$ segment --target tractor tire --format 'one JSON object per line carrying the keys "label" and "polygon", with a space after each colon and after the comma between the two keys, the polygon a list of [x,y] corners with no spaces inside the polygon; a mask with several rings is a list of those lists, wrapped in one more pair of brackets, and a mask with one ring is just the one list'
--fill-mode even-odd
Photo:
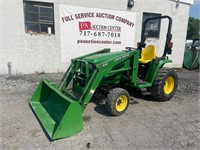
{"label": "tractor tire", "polygon": [[111,114],[115,116],[118,116],[123,114],[127,109],[129,105],[130,96],[128,92],[125,90],[121,88],[114,88],[110,90],[109,93],[107,97],[106,106],[106,110]]}
{"label": "tractor tire", "polygon": [[150,88],[152,96],[157,100],[160,101],[169,101],[174,95],[177,89],[178,85],[178,75],[175,69],[165,68],[161,68],[156,76],[152,87]]}

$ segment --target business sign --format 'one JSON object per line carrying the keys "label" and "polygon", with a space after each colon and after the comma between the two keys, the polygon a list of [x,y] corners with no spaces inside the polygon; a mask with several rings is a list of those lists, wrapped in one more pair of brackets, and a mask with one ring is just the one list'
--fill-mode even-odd
{"label": "business sign", "polygon": [[105,48],[111,48],[111,51],[116,51],[125,49],[128,45],[129,47],[134,45],[136,14],[133,12],[121,11],[101,9],[85,7],[81,7],[65,5],[60,5],[60,18],[61,40],[61,62],[69,62],[71,58],[77,57],[86,54]]}

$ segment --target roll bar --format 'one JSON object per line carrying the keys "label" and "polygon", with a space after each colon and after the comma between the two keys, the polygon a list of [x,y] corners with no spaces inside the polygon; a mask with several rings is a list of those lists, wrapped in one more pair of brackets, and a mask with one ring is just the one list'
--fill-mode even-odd
{"label": "roll bar", "polygon": [[171,47],[169,48],[170,43],[171,45],[172,43],[171,42],[172,36],[171,32],[172,22],[172,18],[169,16],[158,16],[160,17],[155,17],[149,18],[145,20],[142,27],[141,40],[139,45],[138,48],[140,51],[141,53],[142,47],[143,49],[146,45],[145,42],[146,37],[145,36],[145,31],[146,25],[150,20],[161,19],[159,20],[164,19],[166,19],[166,17],[169,21],[167,33],[166,38],[165,46],[164,51],[162,57],[166,56],[166,54],[171,54],[172,50],[171,51],[172,44]]}

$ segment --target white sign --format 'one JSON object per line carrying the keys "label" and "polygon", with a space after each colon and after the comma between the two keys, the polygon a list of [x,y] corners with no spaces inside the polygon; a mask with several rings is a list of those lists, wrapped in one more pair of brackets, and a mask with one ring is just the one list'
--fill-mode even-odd
{"label": "white sign", "polygon": [[85,7],[81,7],[65,5],[60,5],[60,15],[61,37],[61,62],[69,62],[73,58],[86,54],[105,48],[111,48],[111,51],[115,51],[122,50],[129,46],[129,47],[134,45],[136,14],[133,12],[121,11],[101,9]]}

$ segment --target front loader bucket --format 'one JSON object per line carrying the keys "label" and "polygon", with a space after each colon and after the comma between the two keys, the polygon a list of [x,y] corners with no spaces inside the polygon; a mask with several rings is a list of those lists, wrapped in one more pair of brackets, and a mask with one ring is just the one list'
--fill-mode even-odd
{"label": "front loader bucket", "polygon": [[46,80],[42,80],[33,95],[30,100],[30,105],[46,131],[49,136],[52,140],[71,136],[79,132],[83,129],[83,124],[82,109],[80,105],[77,101],[74,101],[67,97],[58,90],[55,85],[51,83]]}

